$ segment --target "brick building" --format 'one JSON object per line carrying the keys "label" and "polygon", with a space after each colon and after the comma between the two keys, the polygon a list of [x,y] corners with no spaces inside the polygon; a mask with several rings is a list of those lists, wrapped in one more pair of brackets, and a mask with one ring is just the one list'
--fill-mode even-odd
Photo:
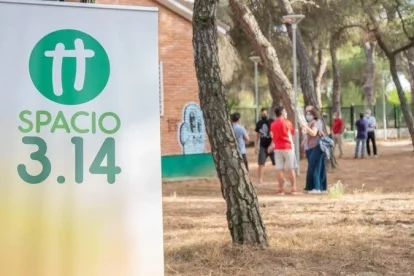
{"label": "brick building", "polygon": [[[204,122],[199,105],[198,94],[198,86],[195,71],[192,41],[192,4],[182,0],[96,0],[95,3],[104,4],[154,6],[159,8],[159,48],[160,70],[160,105],[162,160],[162,172],[163,178],[182,177],[194,177],[214,175],[215,169],[205,131]],[[228,26],[218,21],[217,26],[219,34],[225,34]],[[66,0],[73,2],[79,2],[79,0]]]}

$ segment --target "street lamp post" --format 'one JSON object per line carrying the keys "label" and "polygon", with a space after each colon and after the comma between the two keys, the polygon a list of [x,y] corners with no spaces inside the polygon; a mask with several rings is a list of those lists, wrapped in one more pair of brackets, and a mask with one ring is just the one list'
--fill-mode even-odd
{"label": "street lamp post", "polygon": [[259,103],[258,84],[258,64],[260,60],[260,57],[258,56],[251,56],[250,59],[254,64],[255,83],[255,118],[257,122],[259,119]]}
{"label": "street lamp post", "polygon": [[306,16],[299,14],[292,14],[283,16],[284,23],[289,23],[292,27],[292,41],[293,63],[293,79],[294,99],[295,117],[294,121],[295,129],[295,152],[298,165],[297,167],[296,174],[300,176],[300,164],[299,159],[300,161],[299,130],[299,126],[298,124],[299,120],[297,112],[298,108],[298,102],[297,67],[297,63],[296,36],[297,26],[302,20]]}

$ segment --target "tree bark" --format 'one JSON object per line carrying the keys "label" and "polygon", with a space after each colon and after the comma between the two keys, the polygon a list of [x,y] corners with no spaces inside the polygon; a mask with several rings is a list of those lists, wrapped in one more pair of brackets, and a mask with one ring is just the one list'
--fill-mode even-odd
{"label": "tree bark", "polygon": [[245,245],[259,245],[265,248],[268,244],[265,228],[259,209],[258,199],[250,178],[239,151],[230,120],[229,111],[221,78],[218,55],[216,20],[216,8],[219,0],[196,0],[194,4],[193,25],[193,44],[195,60],[196,73],[198,81],[200,103],[212,152],[221,186],[222,193],[227,205],[227,220],[232,239],[234,243]]}
{"label": "tree bark", "polygon": [[262,32],[267,35],[267,38],[270,42],[272,35],[272,30],[274,26],[273,21],[272,10],[273,4],[272,0],[250,0],[249,2],[249,6]]}
{"label": "tree bark", "polygon": [[[271,111],[272,113],[275,109],[277,107],[283,104],[282,101],[281,94],[282,96],[283,91],[278,91],[278,87],[276,86],[275,86],[274,82],[268,81],[269,90],[273,96],[272,97],[272,102]],[[269,80],[272,76],[273,75],[269,74],[269,70],[266,70],[267,77]],[[273,113],[272,115],[274,115]]]}
{"label": "tree bark", "polygon": [[372,108],[375,104],[375,93],[374,89],[375,85],[375,66],[376,60],[375,56],[376,42],[374,41],[365,41],[363,44],[363,48],[365,53],[366,59],[366,67],[365,78],[366,78],[364,86],[364,90],[365,102],[367,107]]}
{"label": "tree bark", "polygon": [[405,94],[400,80],[398,74],[396,56],[394,55],[389,55],[388,57],[391,75],[395,84],[400,102],[401,109],[408,129],[411,137],[412,144],[414,147],[414,120],[410,109],[408,104],[407,99]]}
{"label": "tree bark", "polygon": [[411,113],[414,114],[414,48],[410,48],[412,49],[407,50],[405,54],[407,58],[408,61],[409,77],[411,92]]}
{"label": "tree bark", "polygon": [[315,81],[315,92],[317,96],[318,104],[321,108],[322,106],[322,80],[327,68],[328,62],[328,61],[324,54],[324,49],[319,49],[318,54],[318,62],[316,68]]}
{"label": "tree bark", "polygon": [[258,55],[260,56],[267,73],[271,95],[274,102],[278,101],[280,99],[285,107],[289,118],[294,121],[295,116],[295,111],[298,115],[299,123],[306,123],[304,117],[302,108],[298,107],[296,110],[294,110],[294,92],[291,83],[281,68],[279,60],[275,49],[262,33],[254,16],[245,3],[237,0],[230,0],[229,2],[232,8],[233,14],[235,21],[239,23],[246,34],[248,39]]}
{"label": "tree bark", "polygon": [[332,110],[335,112],[340,112],[341,110],[341,92],[340,75],[339,62],[338,64],[337,51],[335,37],[333,37],[330,42],[330,51],[332,66],[333,81],[332,98]]}
{"label": "tree bark", "polygon": [[[296,34],[297,55],[299,62],[299,69],[302,92],[304,96],[304,100],[306,105],[311,105],[320,109],[321,107],[319,104],[315,90],[314,83],[313,70],[311,61],[308,55],[306,46],[301,35],[300,29],[296,28]],[[278,2],[283,14],[287,15],[290,14],[294,14],[293,9],[289,0],[279,0]],[[286,24],[289,35],[292,40],[293,30],[291,24]]]}

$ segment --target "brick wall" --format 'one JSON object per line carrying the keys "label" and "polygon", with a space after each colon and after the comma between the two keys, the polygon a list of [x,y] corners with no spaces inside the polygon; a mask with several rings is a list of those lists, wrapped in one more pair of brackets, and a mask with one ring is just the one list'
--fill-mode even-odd
{"label": "brick wall", "polygon": [[[202,152],[209,152],[210,150],[206,133],[202,138],[192,135],[192,130],[200,125],[196,120],[192,119],[192,124],[186,125],[180,133],[180,127],[182,123],[184,114],[183,109],[186,104],[191,103],[199,104],[198,95],[198,88],[195,73],[194,61],[192,43],[192,24],[186,19],[153,0],[97,0],[96,2],[102,4],[138,5],[143,6],[155,6],[159,8],[159,57],[163,65],[164,114],[161,118],[161,127],[162,155],[169,155],[182,154],[200,153],[200,143],[194,148],[195,142],[189,141],[188,145],[183,147],[180,142],[180,136],[184,139],[204,140]],[[198,114],[194,106],[190,106],[186,113],[186,121],[189,121],[190,113]],[[202,126],[204,129],[204,122]]]}

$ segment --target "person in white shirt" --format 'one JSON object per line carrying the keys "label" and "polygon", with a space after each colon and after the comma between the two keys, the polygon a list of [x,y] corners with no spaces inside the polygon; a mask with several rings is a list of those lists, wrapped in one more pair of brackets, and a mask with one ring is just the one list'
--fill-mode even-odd
{"label": "person in white shirt", "polygon": [[367,128],[368,133],[366,143],[367,152],[368,156],[371,156],[370,140],[371,141],[373,150],[373,153],[374,157],[378,157],[377,152],[376,140],[375,133],[376,125],[376,121],[375,117],[371,115],[371,110],[369,109],[367,109],[365,113],[365,120],[367,121],[368,125],[368,130]]}

